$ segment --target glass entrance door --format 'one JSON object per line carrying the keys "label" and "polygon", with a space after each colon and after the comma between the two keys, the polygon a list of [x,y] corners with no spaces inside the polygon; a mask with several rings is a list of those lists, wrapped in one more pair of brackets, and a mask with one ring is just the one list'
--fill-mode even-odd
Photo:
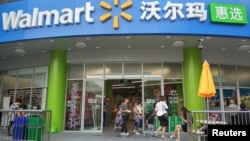
{"label": "glass entrance door", "polygon": [[[154,108],[155,105],[158,100],[158,99],[161,95],[165,95],[163,93],[163,80],[160,78],[146,78],[148,79],[143,79],[142,87],[142,91],[143,103],[145,109],[144,110],[144,117],[147,117]],[[144,118],[143,125],[143,131],[145,131],[145,126],[146,118]],[[157,123],[155,125],[155,129],[158,128]]]}
{"label": "glass entrance door", "polygon": [[104,92],[103,94],[104,88],[104,81],[102,80],[86,80],[85,83],[85,89],[84,102],[83,100],[84,106],[84,112],[82,112],[83,122],[82,130],[86,131],[95,132],[102,132],[103,128],[102,124],[103,122],[103,110]]}

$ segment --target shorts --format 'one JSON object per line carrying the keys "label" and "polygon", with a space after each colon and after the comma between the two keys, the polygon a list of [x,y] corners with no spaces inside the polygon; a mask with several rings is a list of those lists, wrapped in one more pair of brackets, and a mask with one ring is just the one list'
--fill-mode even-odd
{"label": "shorts", "polygon": [[158,118],[160,122],[160,126],[168,126],[168,119],[165,118],[163,114],[162,116],[158,116]]}
{"label": "shorts", "polygon": [[181,126],[183,132],[187,132],[187,124],[184,124],[182,125]]}

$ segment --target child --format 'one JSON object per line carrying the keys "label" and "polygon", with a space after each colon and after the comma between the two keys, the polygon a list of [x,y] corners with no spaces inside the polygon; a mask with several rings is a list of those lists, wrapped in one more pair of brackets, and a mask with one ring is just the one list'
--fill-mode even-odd
{"label": "child", "polygon": [[123,123],[121,113],[119,110],[116,115],[115,121],[116,127],[121,127],[122,123]]}
{"label": "child", "polygon": [[149,134],[152,136],[150,137],[155,137],[154,132],[154,120],[155,116],[154,111],[153,109],[149,114],[149,115],[146,119],[146,124],[148,128],[148,129],[145,133],[144,135],[147,136]]}

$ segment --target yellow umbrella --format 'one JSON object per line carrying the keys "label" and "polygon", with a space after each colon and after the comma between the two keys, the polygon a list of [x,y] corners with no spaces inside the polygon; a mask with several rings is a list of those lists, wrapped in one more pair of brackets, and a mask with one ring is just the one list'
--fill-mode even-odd
{"label": "yellow umbrella", "polygon": [[213,79],[209,65],[207,61],[205,60],[202,66],[202,70],[201,74],[199,87],[198,96],[203,97],[209,98],[214,96],[216,92]]}

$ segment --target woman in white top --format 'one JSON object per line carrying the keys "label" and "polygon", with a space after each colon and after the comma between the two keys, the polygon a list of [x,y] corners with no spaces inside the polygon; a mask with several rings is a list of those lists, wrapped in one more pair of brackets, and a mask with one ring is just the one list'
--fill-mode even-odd
{"label": "woman in white top", "polygon": [[168,124],[168,119],[164,117],[164,114],[167,113],[168,105],[166,103],[166,98],[163,96],[162,96],[158,99],[160,100],[156,103],[155,110],[156,114],[160,122],[160,126],[159,127],[155,133],[155,135],[156,137],[158,133],[162,128],[162,139],[163,139],[167,138],[165,136],[166,128]]}

